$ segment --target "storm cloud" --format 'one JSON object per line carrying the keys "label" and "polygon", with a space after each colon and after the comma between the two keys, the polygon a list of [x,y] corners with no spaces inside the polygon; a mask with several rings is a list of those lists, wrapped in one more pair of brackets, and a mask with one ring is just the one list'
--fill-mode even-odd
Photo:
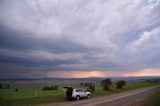
{"label": "storm cloud", "polygon": [[[122,75],[126,73],[130,73],[151,68],[152,69],[159,71],[160,65],[160,0],[125,0],[121,1],[113,0],[44,0],[34,0],[30,1],[26,0],[1,0],[0,3],[0,78],[25,77],[56,77],[57,73],[63,74],[62,73],[70,72],[74,73],[75,72],[103,72],[99,75],[108,76],[113,76]],[[52,76],[48,74],[52,72]]]}

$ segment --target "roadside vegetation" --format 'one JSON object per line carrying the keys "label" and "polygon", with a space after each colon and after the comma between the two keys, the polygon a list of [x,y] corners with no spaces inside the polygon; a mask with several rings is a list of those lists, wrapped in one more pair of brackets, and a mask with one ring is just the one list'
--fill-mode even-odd
{"label": "roadside vegetation", "polygon": [[[7,88],[9,87],[1,88],[0,91],[0,106],[13,105],[17,105],[36,104],[42,104],[49,103],[66,101],[65,97],[65,93],[62,88],[64,86],[62,81],[58,86],[56,83],[56,86],[51,85],[46,87],[47,86],[41,87],[43,88],[38,87],[28,88]],[[112,83],[111,79],[106,79],[100,82],[88,83],[81,83],[73,84],[74,87],[78,87],[85,88],[91,91],[92,93],[92,97],[104,96],[110,94],[136,89],[146,87],[153,86],[159,84],[159,82],[152,81],[148,81],[132,82],[128,83],[123,80]]]}
{"label": "roadside vegetation", "polygon": [[160,104],[160,91],[156,93],[150,97],[149,98],[146,103],[145,106],[159,106]]}
{"label": "roadside vegetation", "polygon": [[134,103],[133,106],[160,106],[160,91],[159,91],[157,92],[156,92],[153,94],[145,98],[141,101]]}

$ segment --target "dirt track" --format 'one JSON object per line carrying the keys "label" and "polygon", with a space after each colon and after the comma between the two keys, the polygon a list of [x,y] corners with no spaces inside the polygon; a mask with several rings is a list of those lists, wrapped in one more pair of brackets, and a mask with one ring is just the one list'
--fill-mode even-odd
{"label": "dirt track", "polygon": [[152,94],[156,91],[160,91],[160,86],[153,86],[155,87],[151,87],[135,90],[129,91],[116,94],[114,94],[106,96],[95,98],[88,99],[77,101],[72,101],[60,103],[56,103],[50,104],[40,105],[43,106],[134,106],[132,105],[136,103],[134,102],[138,102],[142,100],[146,97]]}

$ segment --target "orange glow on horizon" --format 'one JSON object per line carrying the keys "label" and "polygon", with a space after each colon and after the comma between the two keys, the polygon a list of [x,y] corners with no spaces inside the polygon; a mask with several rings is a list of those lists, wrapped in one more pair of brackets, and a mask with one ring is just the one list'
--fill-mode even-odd
{"label": "orange glow on horizon", "polygon": [[159,72],[160,69],[148,68],[149,69],[139,70],[141,71],[130,72],[122,74],[123,77],[136,76],[160,76],[160,70]]}
{"label": "orange glow on horizon", "polygon": [[148,69],[138,70],[140,71],[125,72],[121,71],[123,72],[119,71],[52,71],[47,73],[48,78],[49,77],[64,78],[81,78],[96,77],[123,77],[138,76],[160,76],[160,68],[146,68]]}
{"label": "orange glow on horizon", "polygon": [[106,74],[104,72],[100,71],[52,71],[54,72],[49,72],[48,75],[50,77],[55,77],[70,78],[80,78],[95,77],[105,77]]}

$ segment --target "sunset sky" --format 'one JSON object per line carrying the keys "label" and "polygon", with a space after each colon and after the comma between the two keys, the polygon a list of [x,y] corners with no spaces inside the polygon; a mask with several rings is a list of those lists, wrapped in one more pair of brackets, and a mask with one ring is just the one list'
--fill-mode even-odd
{"label": "sunset sky", "polygon": [[109,77],[118,76],[122,77],[135,76],[160,76],[160,0],[0,0],[0,78],[51,78],[55,77],[59,78],[63,77],[68,78],[103,77]]}

